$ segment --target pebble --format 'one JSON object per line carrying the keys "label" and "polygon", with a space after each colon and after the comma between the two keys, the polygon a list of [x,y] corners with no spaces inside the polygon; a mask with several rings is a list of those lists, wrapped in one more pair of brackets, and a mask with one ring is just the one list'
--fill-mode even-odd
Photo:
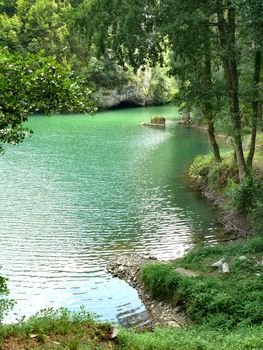
{"label": "pebble", "polygon": [[180,325],[175,321],[170,321],[166,324],[170,327],[175,328],[180,328]]}
{"label": "pebble", "polygon": [[110,336],[109,337],[110,339],[114,339],[117,338],[117,337],[119,333],[119,329],[116,327],[115,326],[112,330],[112,332]]}

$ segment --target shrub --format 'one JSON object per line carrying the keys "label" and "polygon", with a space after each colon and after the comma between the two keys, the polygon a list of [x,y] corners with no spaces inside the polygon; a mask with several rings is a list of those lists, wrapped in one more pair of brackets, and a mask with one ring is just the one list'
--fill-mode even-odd
{"label": "shrub", "polygon": [[252,176],[249,176],[244,179],[242,183],[238,183],[230,182],[225,191],[226,194],[229,201],[229,206],[232,208],[236,208],[243,212],[244,212],[248,213],[249,211],[252,207],[254,202],[255,190],[254,181]]}
{"label": "shrub", "polygon": [[152,117],[151,119],[151,123],[154,124],[164,125],[165,123],[165,118],[160,116],[155,116],[157,117]]}
{"label": "shrub", "polygon": [[262,253],[263,251],[263,236],[262,234],[251,238],[249,242],[248,243],[248,247],[251,252],[256,253]]}
{"label": "shrub", "polygon": [[7,279],[1,276],[0,277],[0,297],[1,295],[0,304],[0,323],[2,322],[4,317],[12,308],[14,304],[14,301],[12,300],[7,299],[6,297],[9,293],[7,286]]}
{"label": "shrub", "polygon": [[200,155],[195,158],[191,166],[190,167],[189,174],[193,176],[201,176],[206,178],[210,170],[213,166],[215,162],[212,154],[208,154],[210,155]]}
{"label": "shrub", "polygon": [[152,265],[146,265],[143,269],[141,274],[141,278],[154,298],[172,300],[174,296],[176,290],[182,278],[180,275],[175,272],[172,265],[164,264],[156,264]]}

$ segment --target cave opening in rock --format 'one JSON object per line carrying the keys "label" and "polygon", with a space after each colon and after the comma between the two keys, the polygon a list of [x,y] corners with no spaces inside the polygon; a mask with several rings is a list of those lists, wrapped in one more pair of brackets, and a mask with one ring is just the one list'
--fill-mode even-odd
{"label": "cave opening in rock", "polygon": [[126,101],[122,101],[117,105],[112,107],[109,109],[113,109],[128,108],[141,107],[140,105],[135,103],[136,102]]}

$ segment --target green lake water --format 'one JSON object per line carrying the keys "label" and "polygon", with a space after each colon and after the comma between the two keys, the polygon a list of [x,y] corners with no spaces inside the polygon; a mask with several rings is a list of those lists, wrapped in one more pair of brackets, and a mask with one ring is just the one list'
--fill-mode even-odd
{"label": "green lake water", "polygon": [[[82,305],[92,312],[102,315],[103,319],[127,323],[130,316],[138,314],[143,315],[145,310],[136,292],[124,282],[114,278],[106,272],[106,264],[113,255],[128,252],[134,252],[153,255],[160,259],[171,259],[181,256],[197,240],[214,241],[219,230],[214,222],[215,214],[208,203],[202,199],[191,189],[185,172],[196,154],[209,152],[207,137],[202,131],[175,124],[178,113],[176,107],[139,108],[105,111],[93,116],[78,115],[45,117],[37,116],[30,118],[29,125],[34,131],[34,135],[19,146],[8,146],[6,152],[0,159],[0,216],[0,254],[1,274],[8,277],[11,296],[18,302],[10,319],[27,316],[43,308],[65,306],[75,311]],[[163,129],[144,127],[139,124],[158,114],[168,118],[167,127]]]}

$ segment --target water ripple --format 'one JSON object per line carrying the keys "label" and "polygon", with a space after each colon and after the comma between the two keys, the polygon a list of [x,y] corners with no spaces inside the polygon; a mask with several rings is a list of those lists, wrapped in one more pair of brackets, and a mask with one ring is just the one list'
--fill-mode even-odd
{"label": "water ripple", "polygon": [[[179,129],[172,123],[164,130],[142,128],[138,125],[159,109],[143,109],[134,111],[122,111],[102,113],[94,118],[83,116],[57,116],[52,118],[38,117],[31,118],[30,125],[35,131],[34,136],[15,148],[9,148],[5,156],[1,158],[0,195],[1,224],[0,229],[1,273],[9,278],[11,297],[18,301],[10,320],[23,315],[29,315],[43,308],[65,306],[75,311],[83,304],[91,311],[102,315],[103,319],[117,321],[133,326],[138,315],[142,324],[147,323],[147,316],[136,292],[125,283],[109,275],[106,271],[107,262],[115,254],[130,252],[147,253],[162,259],[176,258],[183,255],[195,235],[207,240],[213,240],[217,228],[213,221],[214,214],[205,203],[186,188],[180,177],[197,152],[207,152],[207,142],[199,131]],[[170,115],[176,113],[174,108],[165,107],[164,111]]]}

